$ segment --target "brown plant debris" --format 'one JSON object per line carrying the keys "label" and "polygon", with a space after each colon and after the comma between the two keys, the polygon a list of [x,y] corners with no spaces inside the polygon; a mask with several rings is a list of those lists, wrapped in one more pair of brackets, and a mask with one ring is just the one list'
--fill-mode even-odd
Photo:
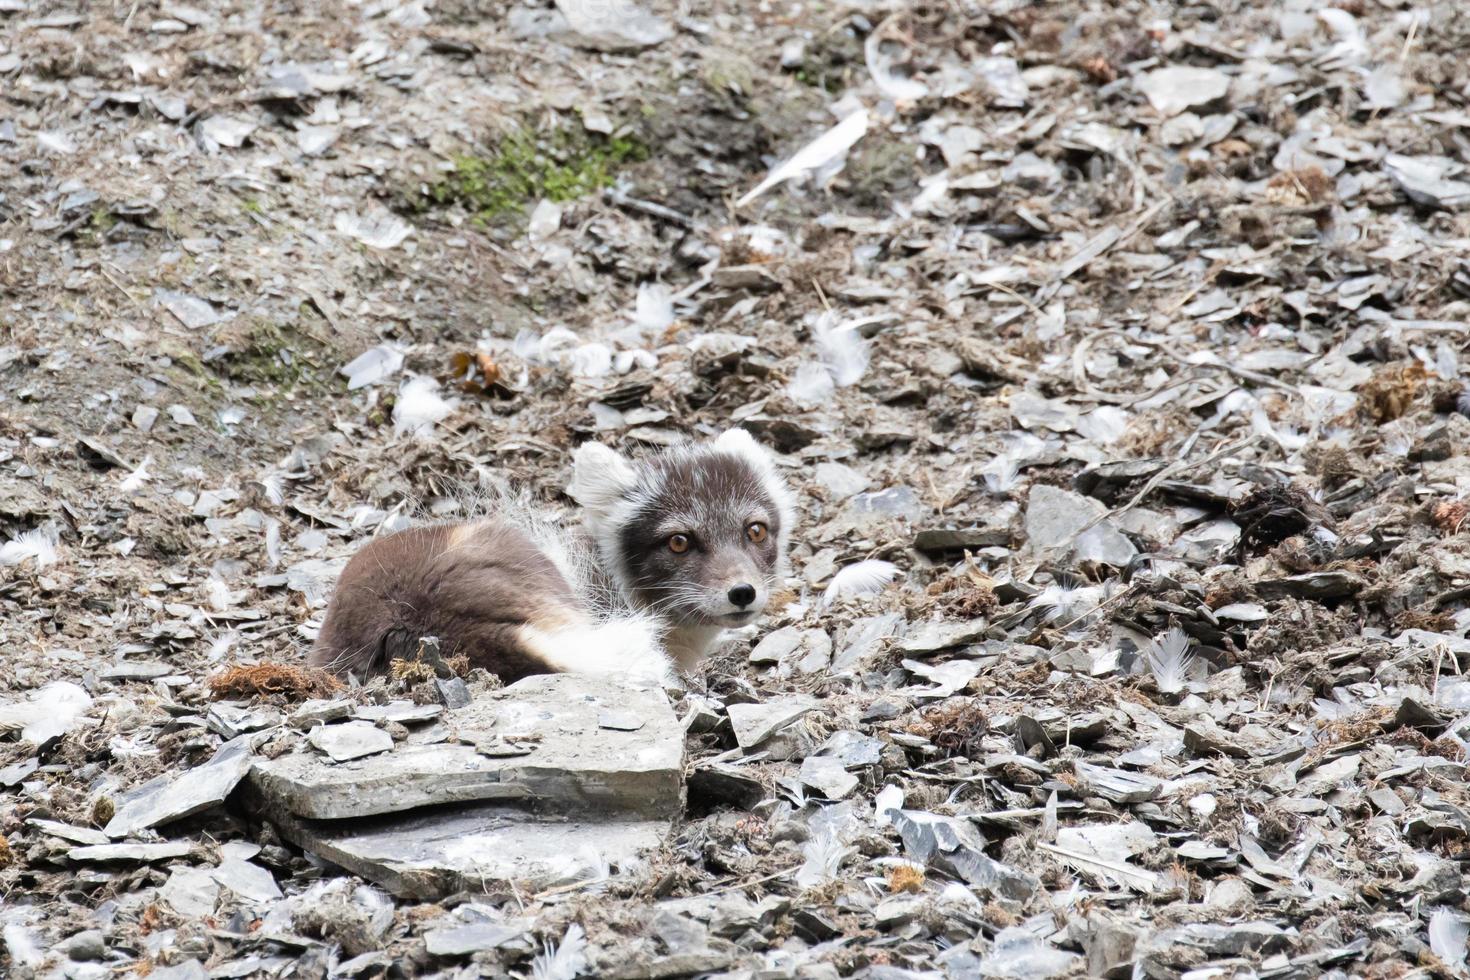
{"label": "brown plant debris", "polygon": [[1303,168],[1283,171],[1275,175],[1267,184],[1267,200],[1274,204],[1286,206],[1304,206],[1322,203],[1332,196],[1334,181],[1319,166],[1309,166]]}
{"label": "brown plant debris", "polygon": [[1382,424],[1398,419],[1407,413],[1412,403],[1425,385],[1428,375],[1422,364],[1415,361],[1407,364],[1384,367],[1366,382],[1359,391],[1363,408],[1374,422]]}
{"label": "brown plant debris", "polygon": [[1466,519],[1470,514],[1470,502],[1462,500],[1436,502],[1431,509],[1431,519],[1436,528],[1446,534],[1458,534],[1463,527]]}
{"label": "brown plant debris", "polygon": [[887,885],[889,892],[894,894],[907,893],[916,893],[922,891],[925,883],[926,877],[924,870],[904,863],[891,868],[887,876]]}
{"label": "brown plant debris", "polygon": [[1327,515],[1305,490],[1288,484],[1257,488],[1231,506],[1231,516],[1242,529],[1242,544],[1254,549],[1274,546],[1293,536],[1307,531]]}
{"label": "brown plant debris", "polygon": [[208,685],[215,698],[236,698],[269,695],[283,695],[290,700],[303,700],[309,698],[327,696],[341,689],[343,684],[330,674],[322,670],[272,662],[263,662],[258,664],[232,666],[209,678]]}
{"label": "brown plant debris", "polygon": [[977,754],[981,748],[981,741],[987,730],[987,720],[978,703],[972,699],[960,698],[932,710],[920,720],[911,724],[907,729],[910,733],[928,739],[946,756],[971,755]]}

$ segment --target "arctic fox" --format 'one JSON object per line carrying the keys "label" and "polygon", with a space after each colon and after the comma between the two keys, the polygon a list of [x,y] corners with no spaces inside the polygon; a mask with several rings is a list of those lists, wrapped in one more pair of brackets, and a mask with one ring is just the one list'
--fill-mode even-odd
{"label": "arctic fox", "polygon": [[344,568],[309,660],[337,672],[372,673],[398,657],[411,657],[421,637],[437,636],[446,655],[462,654],[508,683],[535,673],[586,672],[670,683],[678,669],[693,670],[723,630],[755,621],[784,575],[796,505],[770,454],[741,429],[731,429],[709,443],[691,443],[635,462],[598,443],[586,443],[575,452],[568,493],[582,507],[583,533],[567,532],[548,523],[524,502],[503,502],[496,514],[470,522],[415,527],[379,538],[362,548]]}

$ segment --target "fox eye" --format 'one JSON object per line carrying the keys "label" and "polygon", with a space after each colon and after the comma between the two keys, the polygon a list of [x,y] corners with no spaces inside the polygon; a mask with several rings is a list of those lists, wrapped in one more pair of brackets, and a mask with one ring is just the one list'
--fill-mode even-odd
{"label": "fox eye", "polygon": [[752,522],[747,526],[746,531],[747,537],[752,543],[759,544],[764,542],[768,535],[768,528],[764,523],[758,522]]}
{"label": "fox eye", "polygon": [[669,538],[667,543],[670,550],[676,554],[682,554],[688,551],[690,544],[689,538],[683,534],[674,534]]}

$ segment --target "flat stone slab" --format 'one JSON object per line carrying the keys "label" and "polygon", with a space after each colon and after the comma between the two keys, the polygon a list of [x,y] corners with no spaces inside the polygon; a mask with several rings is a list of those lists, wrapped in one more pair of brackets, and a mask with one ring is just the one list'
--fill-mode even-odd
{"label": "flat stone slab", "polygon": [[391,750],[394,744],[392,737],[384,730],[364,721],[353,721],[347,723],[324,725],[312,729],[308,739],[309,743],[326,755],[334,762],[345,762]]}
{"label": "flat stone slab", "polygon": [[314,855],[376,883],[399,897],[431,900],[462,891],[494,891],[512,881],[536,891],[593,877],[597,861],[606,861],[614,872],[645,852],[660,845],[672,827],[671,820],[636,820],[572,819],[533,814],[518,806],[481,803],[345,821],[313,821],[284,816],[274,824],[285,838]]}
{"label": "flat stone slab", "polygon": [[252,749],[249,736],[241,736],[222,745],[210,761],[176,776],[166,776],[149,782],[125,795],[123,803],[104,829],[108,837],[119,838],[195,814],[223,802],[252,767]]}
{"label": "flat stone slab", "polygon": [[188,841],[158,843],[134,843],[91,845],[73,848],[66,855],[71,860],[81,862],[125,862],[148,863],[186,856],[193,847]]}
{"label": "flat stone slab", "polygon": [[[441,723],[449,729],[449,741],[432,744],[399,743],[379,754],[335,764],[308,747],[271,760],[257,759],[249,780],[264,806],[271,811],[316,820],[358,818],[466,801],[531,801],[540,812],[619,813],[641,817],[671,817],[681,810],[684,733],[662,689],[587,675],[555,674],[529,677],[446,715]],[[609,718],[642,720],[638,728],[605,725]]]}
{"label": "flat stone slab", "polygon": [[737,742],[743,748],[754,748],[788,725],[815,709],[818,705],[817,699],[806,695],[794,694],[757,703],[728,705],[727,711]]}

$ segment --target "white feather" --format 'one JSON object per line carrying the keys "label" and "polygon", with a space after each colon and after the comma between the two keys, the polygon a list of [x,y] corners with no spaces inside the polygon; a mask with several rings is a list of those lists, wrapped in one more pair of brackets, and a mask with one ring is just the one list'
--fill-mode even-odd
{"label": "white feather", "polygon": [[995,457],[981,469],[988,491],[999,496],[1015,488],[1019,479],[1019,461],[1008,452]]}
{"label": "white feather", "polygon": [[42,527],[22,533],[11,541],[0,547],[0,565],[17,565],[28,560],[33,560],[36,568],[43,568],[57,562],[59,547],[59,538],[54,528]]}
{"label": "white feather", "polygon": [[218,635],[211,640],[209,649],[206,654],[208,662],[217,663],[222,661],[229,655],[231,651],[241,640],[241,635],[238,631],[230,630]]}
{"label": "white feather", "polygon": [[556,879],[578,884],[595,891],[610,881],[613,869],[606,857],[592,845],[586,845],[574,854],[558,855],[548,862],[548,866]]}
{"label": "white feather", "polygon": [[402,349],[390,343],[383,343],[370,348],[348,363],[339,368],[338,373],[348,379],[348,390],[355,390],[378,382],[392,376],[400,370],[404,362],[404,353]]}
{"label": "white feather", "polygon": [[929,92],[928,86],[912,78],[899,75],[894,72],[895,59],[884,50],[885,33],[881,28],[871,32],[865,42],[864,49],[866,66],[875,85],[886,97],[897,102],[912,102],[924,98]]}
{"label": "white feather", "polygon": [[1467,942],[1470,938],[1470,921],[1450,909],[1438,908],[1431,914],[1428,924],[1428,937],[1431,950],[1454,974],[1466,969]]}
{"label": "white feather", "polygon": [[572,980],[587,969],[586,942],[585,932],[579,924],[571,923],[559,945],[545,944],[543,952],[532,961],[532,974],[535,980]]}
{"label": "white feather", "polygon": [[675,320],[672,295],[667,286],[661,283],[649,282],[639,285],[635,304],[634,323],[641,330],[656,334],[666,330]]}
{"label": "white feather", "polygon": [[1105,405],[1077,419],[1077,431],[1087,439],[1103,445],[1110,445],[1119,441],[1125,435],[1130,416],[1128,412],[1115,406]]}
{"label": "white feather", "polygon": [[823,594],[822,603],[826,607],[845,598],[878,593],[899,575],[900,569],[894,563],[870,558],[845,567],[835,574]]}
{"label": "white feather", "polygon": [[1163,693],[1176,693],[1182,690],[1187,680],[1194,658],[1189,652],[1192,641],[1183,630],[1175,625],[1161,636],[1149,642],[1144,651],[1145,657],[1159,691]]}
{"label": "white feather", "polygon": [[831,398],[835,391],[835,385],[831,374],[825,366],[812,362],[800,364],[786,387],[786,394],[801,407],[808,408],[824,404]]}
{"label": "white feather", "polygon": [[73,728],[80,716],[90,708],[93,700],[86,690],[74,683],[66,681],[54,681],[33,692],[28,700],[0,704],[0,732],[19,731],[22,739],[38,745]]}
{"label": "white feather", "polygon": [[440,396],[438,383],[430,377],[418,376],[406,381],[400,388],[394,407],[395,436],[409,434],[417,438],[425,438],[431,435],[433,428],[453,411],[455,405]]}
{"label": "white feather", "polygon": [[204,599],[209,608],[216,612],[223,612],[235,606],[237,596],[229,588],[226,582],[217,576],[211,575],[205,582],[203,587]]}
{"label": "white feather", "polygon": [[868,131],[869,119],[866,109],[860,109],[851,114],[807,144],[786,161],[778,166],[758,185],[736,202],[736,208],[744,207],[775,186],[826,167],[842,157]]}
{"label": "white feather", "polygon": [[806,861],[795,873],[795,883],[804,888],[810,888],[836,879],[843,863],[857,850],[849,843],[858,830],[858,824],[849,807],[844,805],[820,812],[809,821],[810,837],[801,849]]}
{"label": "white feather", "polygon": [[872,321],[866,319],[837,323],[835,313],[828,311],[820,315],[813,326],[813,338],[823,363],[837,386],[844,387],[857,383],[865,373],[869,362],[869,352],[866,342],[859,331],[860,326]]}
{"label": "white feather", "polygon": [[1104,590],[1096,586],[1071,587],[1055,583],[1048,586],[1029,602],[1028,607],[1040,611],[1047,622],[1069,622],[1081,616],[1089,615],[1096,609],[1104,594]]}
{"label": "white feather", "polygon": [[119,484],[120,491],[127,494],[132,494],[140,490],[143,486],[152,476],[148,469],[152,462],[150,454],[126,477]]}

